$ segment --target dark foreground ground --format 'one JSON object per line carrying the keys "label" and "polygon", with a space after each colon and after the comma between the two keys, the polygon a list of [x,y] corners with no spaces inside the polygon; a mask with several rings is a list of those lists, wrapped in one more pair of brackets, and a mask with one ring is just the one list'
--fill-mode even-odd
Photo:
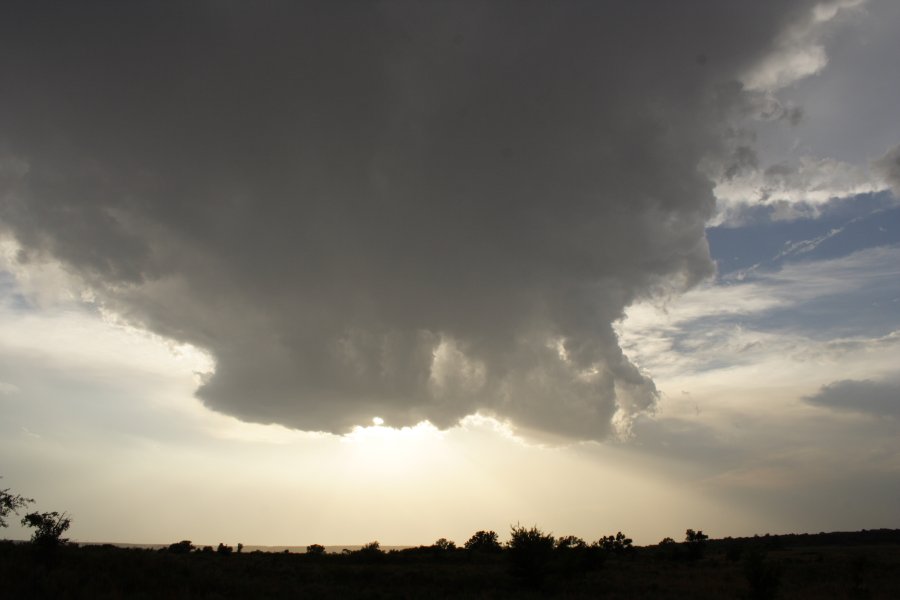
{"label": "dark foreground ground", "polygon": [[808,598],[812,599],[843,598],[900,599],[900,530],[880,530],[867,532],[710,540],[698,559],[682,544],[638,548],[617,553],[587,548],[515,557],[507,550],[489,553],[421,548],[400,551],[317,556],[294,554],[192,552],[188,553],[97,546],[63,547],[44,553],[29,544],[0,542],[0,598],[181,598],[188,599],[251,598],[673,598]]}

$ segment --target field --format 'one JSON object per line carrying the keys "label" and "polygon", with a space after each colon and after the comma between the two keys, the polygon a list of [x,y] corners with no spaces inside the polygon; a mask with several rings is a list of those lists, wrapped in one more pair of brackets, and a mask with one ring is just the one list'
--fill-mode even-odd
{"label": "field", "polygon": [[487,552],[429,546],[384,552],[377,548],[340,554],[311,555],[290,553],[191,551],[65,545],[48,552],[27,543],[0,542],[0,591],[3,598],[160,598],[207,599],[232,598],[545,598],[845,598],[900,599],[900,531],[882,530],[866,532],[708,540],[699,554],[691,552],[686,543],[613,550],[590,546],[518,553],[508,548]]}

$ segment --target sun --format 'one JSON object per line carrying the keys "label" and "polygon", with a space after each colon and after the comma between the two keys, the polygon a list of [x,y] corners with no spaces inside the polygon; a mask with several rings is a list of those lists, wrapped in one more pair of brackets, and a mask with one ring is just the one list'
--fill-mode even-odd
{"label": "sun", "polygon": [[371,426],[358,426],[342,437],[342,441],[356,466],[371,472],[381,473],[385,475],[407,471],[426,461],[443,446],[443,435],[435,426],[425,420],[413,426],[397,428],[386,426],[383,418],[373,417]]}

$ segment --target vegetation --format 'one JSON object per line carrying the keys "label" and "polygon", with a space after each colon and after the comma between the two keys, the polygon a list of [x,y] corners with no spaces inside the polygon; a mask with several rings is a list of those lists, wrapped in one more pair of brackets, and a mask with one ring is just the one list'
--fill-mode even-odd
{"label": "vegetation", "polygon": [[[494,531],[477,531],[461,548],[444,537],[427,546],[386,550],[377,541],[340,553],[328,553],[323,545],[311,544],[305,553],[242,552],[243,544],[196,547],[190,540],[182,540],[156,550],[67,543],[63,536],[71,521],[64,512],[31,512],[21,522],[33,529],[31,543],[0,541],[0,579],[4,598],[180,598],[184,599],[333,597],[348,598],[547,598],[747,598],[757,600],[777,598],[900,598],[900,530],[880,530],[849,533],[773,536],[712,540],[700,530],[687,529],[682,544],[668,537],[655,546],[636,547],[622,531],[590,542],[571,534],[557,538],[535,526],[512,525],[509,540],[503,545]],[[4,517],[23,508],[32,501],[3,490]]]}
{"label": "vegetation", "polygon": [[511,528],[511,538],[507,545],[510,562],[515,576],[525,579],[533,586],[541,586],[547,573],[552,559],[555,546],[555,538],[550,534],[545,534],[535,526],[529,529],[518,525]]}
{"label": "vegetation", "polygon": [[497,533],[493,531],[477,531],[465,544],[465,549],[475,552],[486,552],[491,553],[500,551],[501,547]]}
{"label": "vegetation", "polygon": [[54,511],[40,513],[34,512],[27,514],[21,521],[22,525],[35,529],[30,540],[37,546],[48,549],[52,549],[67,542],[60,536],[69,528],[71,521],[65,513],[59,513]]}
{"label": "vegetation", "polygon": [[[497,552],[474,553],[459,547],[435,553],[435,545],[387,551],[368,545],[380,557],[373,562],[358,550],[345,553],[268,553],[256,551],[227,555],[195,549],[184,553],[182,541],[158,550],[68,544],[58,547],[58,560],[50,565],[40,562],[31,543],[0,542],[0,579],[3,598],[179,598],[183,599],[332,597],[339,598],[599,598],[609,599],[644,598],[741,599],[900,598],[900,530],[801,536],[779,536],[707,541],[703,558],[691,559],[683,543],[673,543],[679,557],[669,561],[659,546],[635,547],[623,553],[605,551],[598,544],[558,538],[548,555],[546,540],[551,535],[535,527],[520,528],[515,545],[512,539]],[[529,549],[525,555],[542,569],[539,581],[517,570],[515,548]],[[738,561],[726,556],[734,545],[744,548]]]}
{"label": "vegetation", "polygon": [[447,540],[446,538],[439,538],[433,545],[434,549],[440,552],[450,552],[456,550],[456,546],[455,542]]}
{"label": "vegetation", "polygon": [[695,531],[692,529],[687,529],[684,543],[687,547],[689,559],[697,560],[703,556],[708,538],[702,531]]}
{"label": "vegetation", "polygon": [[623,554],[633,549],[633,541],[620,531],[614,535],[610,535],[600,538],[598,545],[605,551],[619,554]]}
{"label": "vegetation", "polygon": [[216,550],[217,554],[225,556],[231,555],[234,549],[230,546],[226,545],[220,542]]}
{"label": "vegetation", "polygon": [[24,497],[19,494],[12,494],[8,488],[0,491],[0,527],[9,527],[5,519],[11,514],[18,514],[18,511],[25,508],[29,504],[34,502],[33,499]]}
{"label": "vegetation", "polygon": [[170,544],[168,547],[169,552],[176,554],[185,554],[189,553],[195,549],[195,548],[190,540],[182,540],[182,541]]}

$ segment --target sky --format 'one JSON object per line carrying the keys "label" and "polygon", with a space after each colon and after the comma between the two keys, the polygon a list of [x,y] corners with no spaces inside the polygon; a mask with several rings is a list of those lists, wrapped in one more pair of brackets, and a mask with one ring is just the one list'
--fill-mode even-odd
{"label": "sky", "polygon": [[[516,522],[590,540],[622,530],[644,545],[700,528],[713,537],[900,527],[900,121],[899,4],[890,0],[693,2],[507,2],[97,3],[9,2],[0,9],[0,485],[36,499],[36,509],[68,511],[73,540],[134,543],[355,544],[419,545],[444,537],[462,543],[477,530],[494,529],[503,539]],[[14,524],[1,535],[22,539],[28,533]]]}

